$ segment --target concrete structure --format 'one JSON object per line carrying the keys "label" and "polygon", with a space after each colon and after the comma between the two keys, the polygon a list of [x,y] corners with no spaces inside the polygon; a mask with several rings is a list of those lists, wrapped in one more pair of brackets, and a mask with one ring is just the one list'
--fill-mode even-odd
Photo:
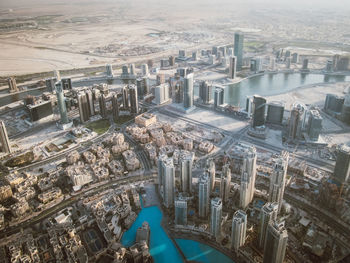
{"label": "concrete structure", "polygon": [[338,150],[337,159],[334,171],[334,177],[336,181],[342,184],[342,183],[346,183],[349,181],[350,173],[350,147],[345,145],[341,145]]}
{"label": "concrete structure", "polygon": [[34,122],[51,115],[53,114],[52,105],[52,104],[51,100],[47,101],[42,101],[42,100],[34,104],[32,104],[26,105],[26,109],[28,110],[30,117],[31,122]]}
{"label": "concrete structure", "polygon": [[147,127],[157,122],[157,116],[151,113],[144,113],[140,115],[139,114],[136,118],[135,116],[135,123],[141,126],[142,127]]}
{"label": "concrete structure", "polygon": [[303,61],[302,70],[308,70],[308,65],[309,61],[306,57]]}
{"label": "concrete structure", "polygon": [[61,81],[62,86],[63,90],[72,90],[72,83],[71,78],[62,78]]}
{"label": "concrete structure", "polygon": [[187,109],[192,108],[193,106],[193,95],[194,97],[193,91],[194,93],[193,86],[193,73],[192,73],[185,76],[184,81],[184,108]]}
{"label": "concrete structure", "polygon": [[180,196],[176,198],[175,203],[175,224],[178,225],[187,225],[187,201],[184,197],[180,195]]}
{"label": "concrete structure", "polygon": [[269,123],[273,124],[277,124],[281,125],[283,120],[284,110],[285,105],[281,102],[271,102],[267,104],[267,111],[266,122]]}
{"label": "concrete structure", "polygon": [[16,81],[14,77],[9,77],[7,81],[8,81],[9,91],[11,93],[18,92],[19,90],[17,86]]}
{"label": "concrete structure", "polygon": [[215,86],[214,95],[214,108],[216,108],[221,105],[224,104],[224,96],[225,88],[222,86]]}
{"label": "concrete structure", "polygon": [[90,116],[89,107],[87,97],[85,92],[82,91],[77,94],[78,105],[80,118],[81,123],[83,123],[89,120]]}
{"label": "concrete structure", "polygon": [[242,70],[243,62],[243,38],[244,38],[243,34],[239,33],[235,33],[234,38],[234,54],[237,58],[237,71],[241,71]]}
{"label": "concrete structure", "polygon": [[60,114],[62,124],[68,124],[69,122],[65,100],[65,99],[61,82],[56,82],[55,84],[55,88],[57,97],[57,101]]}
{"label": "concrete structure", "polygon": [[242,209],[246,209],[249,204],[252,200],[254,196],[255,189],[256,169],[256,162],[257,156],[255,147],[248,145],[244,144],[240,144],[241,147],[242,145],[242,151],[241,153],[243,158],[243,162],[241,172],[240,198],[240,206]]}
{"label": "concrete structure", "polygon": [[112,114],[114,122],[116,122],[118,120],[119,116],[119,107],[118,96],[115,92],[112,96]]}
{"label": "concrete structure", "polygon": [[260,248],[264,248],[265,243],[266,231],[269,224],[277,219],[278,209],[278,203],[266,203],[261,209],[260,215],[259,234],[259,246]]}
{"label": "concrete structure", "polygon": [[108,78],[113,78],[114,77],[113,73],[113,69],[111,64],[107,64],[106,67],[106,74]]}
{"label": "concrete structure", "polygon": [[292,108],[288,126],[288,139],[293,140],[299,138],[300,138],[305,121],[306,111],[306,106],[300,103],[294,103]]}
{"label": "concrete structure", "polygon": [[318,141],[322,128],[322,121],[323,119],[320,114],[318,110],[310,110],[309,115],[308,126],[307,133],[311,141]]}
{"label": "concrete structure", "polygon": [[235,250],[236,254],[237,253],[239,248],[245,243],[247,226],[247,217],[246,213],[242,210],[238,210],[234,213],[232,221],[231,240],[231,248]]}
{"label": "concrete structure", "polygon": [[168,158],[163,156],[164,157],[160,157],[158,163],[159,167],[158,167],[160,182],[161,190],[163,198],[163,203],[165,207],[169,208],[174,206],[175,190],[175,169],[174,165],[173,160],[172,158]]}
{"label": "concrete structure", "polygon": [[231,181],[231,171],[228,164],[227,164],[223,166],[223,169],[221,177],[220,188],[220,198],[221,198],[223,203],[226,203],[228,200],[230,191]]}
{"label": "concrete structure", "polygon": [[282,151],[280,157],[276,158],[274,161],[273,168],[272,172],[270,176],[269,197],[269,202],[274,202],[278,203],[278,212],[280,212],[282,207],[284,191],[286,182],[287,170],[288,169],[289,153],[285,151]]}
{"label": "concrete structure", "polygon": [[137,86],[132,84],[133,85],[129,85],[130,102],[130,106],[131,114],[135,114],[134,115],[138,114],[139,110],[138,99]]}
{"label": "concrete structure", "polygon": [[194,157],[194,153],[187,152],[189,153],[181,157],[180,162],[180,170],[181,182],[181,186],[182,192],[192,193],[192,169]]}
{"label": "concrete structure", "polygon": [[128,109],[129,107],[129,93],[128,86],[124,86],[122,90],[122,96],[123,94],[122,100],[123,98],[123,105],[124,109]]}
{"label": "concrete structure", "polygon": [[236,75],[237,62],[237,58],[234,56],[233,56],[229,58],[230,65],[229,68],[229,72],[228,77],[231,79],[235,79]]}
{"label": "concrete structure", "polygon": [[292,56],[291,62],[294,63],[299,63],[299,54],[297,53],[293,53]]}
{"label": "concrete structure", "polygon": [[2,152],[9,153],[11,153],[11,147],[7,132],[7,130],[4,122],[2,121],[0,121],[0,136],[1,148]]}
{"label": "concrete structure", "polygon": [[263,263],[283,263],[284,261],[285,253],[287,245],[288,238],[288,234],[287,231],[284,226],[284,223],[270,222],[267,228],[266,239],[264,249]]}
{"label": "concrete structure", "polygon": [[101,94],[99,98],[99,100],[100,114],[102,118],[106,118],[107,116],[107,111],[106,102],[105,95],[103,94]]}
{"label": "concrete structure", "polygon": [[210,229],[211,233],[218,241],[221,235],[221,230],[222,210],[222,200],[219,198],[217,197],[211,200],[211,205],[210,224]]}
{"label": "concrete structure", "polygon": [[169,101],[169,85],[168,83],[164,83],[155,87],[155,98],[153,102],[158,105],[164,104],[165,103]]}
{"label": "concrete structure", "polygon": [[256,95],[254,95],[253,100],[253,116],[252,127],[254,128],[260,126],[265,125],[265,113],[266,103],[266,99],[260,96]]}
{"label": "concrete structure", "polygon": [[141,67],[141,74],[144,76],[148,76],[149,75],[149,71],[148,66],[147,64],[142,64]]}
{"label": "concrete structure", "polygon": [[324,108],[326,112],[337,113],[341,113],[345,98],[332,94],[327,94],[326,97]]}
{"label": "concrete structure", "polygon": [[345,96],[344,103],[342,109],[341,116],[341,120],[347,124],[350,125],[350,93],[349,93]]}
{"label": "concrete structure", "polygon": [[205,218],[208,216],[209,210],[209,206],[210,186],[210,180],[208,176],[209,175],[203,174],[199,179],[198,185],[199,191],[199,202],[198,209],[199,217]]}
{"label": "concrete structure", "polygon": [[199,96],[202,102],[202,103],[206,104],[210,104],[210,103],[212,100],[212,86],[206,81],[202,81],[199,86]]}
{"label": "concrete structure", "polygon": [[254,58],[250,60],[250,71],[255,72],[253,73],[258,73],[262,71],[262,58],[258,57],[259,58]]}
{"label": "concrete structure", "polygon": [[215,163],[213,159],[207,159],[206,166],[206,174],[208,175],[210,182],[210,193],[214,190],[215,182]]}

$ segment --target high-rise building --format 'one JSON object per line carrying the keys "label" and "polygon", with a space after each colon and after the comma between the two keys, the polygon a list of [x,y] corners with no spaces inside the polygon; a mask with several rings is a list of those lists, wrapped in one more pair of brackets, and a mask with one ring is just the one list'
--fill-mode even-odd
{"label": "high-rise building", "polygon": [[106,118],[107,116],[107,110],[105,96],[104,94],[101,94],[99,98],[99,105],[100,111],[100,115],[102,118]]}
{"label": "high-rise building", "polygon": [[66,105],[65,99],[61,82],[56,82],[55,86],[57,98],[57,101],[60,114],[62,124],[68,124],[69,122]]}
{"label": "high-rise building", "polygon": [[300,137],[304,126],[306,114],[306,106],[302,104],[298,103],[294,103],[291,112],[288,127],[288,139],[293,140]]}
{"label": "high-rise building", "polygon": [[193,61],[197,61],[197,51],[193,51],[195,52],[192,52],[192,59]]}
{"label": "high-rise building", "polygon": [[173,56],[169,56],[169,66],[171,66],[171,67],[175,65],[175,57]]}
{"label": "high-rise building", "polygon": [[148,66],[147,64],[142,64],[141,66],[142,76],[148,76],[149,75],[149,71]]}
{"label": "high-rise building", "polygon": [[213,159],[207,159],[206,166],[206,172],[209,177],[210,183],[210,193],[214,190],[215,184],[215,163]]}
{"label": "high-rise building", "polygon": [[328,112],[341,113],[345,98],[343,97],[332,94],[327,94],[326,97],[324,108],[326,112]]}
{"label": "high-rise building", "polygon": [[344,103],[342,107],[341,116],[341,120],[345,123],[349,125],[350,125],[350,94],[349,92],[346,96],[345,94]]}
{"label": "high-rise building", "polygon": [[112,113],[114,122],[116,122],[118,120],[119,116],[119,106],[118,97],[116,93],[114,93],[112,97]]}
{"label": "high-rise building", "polygon": [[251,118],[252,114],[253,106],[253,97],[251,96],[247,96],[246,99],[246,107],[245,109],[247,113],[248,118]]}
{"label": "high-rise building", "polygon": [[212,98],[212,87],[207,81],[203,81],[200,83],[199,90],[199,96],[203,103],[205,104],[209,104],[211,102]]}
{"label": "high-rise building", "polygon": [[308,135],[310,140],[314,141],[318,141],[322,128],[322,121],[323,119],[320,114],[318,110],[310,110],[309,114],[308,127],[308,131],[307,129]]}
{"label": "high-rise building", "polygon": [[291,59],[289,56],[287,59],[286,57],[285,66],[286,64],[286,69],[290,69],[291,67]]}
{"label": "high-rise building", "polygon": [[228,77],[231,79],[235,79],[236,75],[236,70],[237,64],[236,66],[237,60],[238,59],[234,56],[233,56],[229,58],[230,64],[229,69],[229,73]]}
{"label": "high-rise building", "polygon": [[169,85],[168,83],[164,83],[159,85],[154,88],[155,92],[155,96],[154,103],[158,105],[163,104],[169,101]]}
{"label": "high-rise building", "polygon": [[175,182],[175,169],[172,158],[162,157],[161,157],[158,162],[160,166],[158,170],[159,170],[161,179],[162,192],[163,198],[163,202],[165,207],[169,208],[174,206]]}
{"label": "high-rise building", "polygon": [[303,61],[302,69],[305,70],[309,69],[308,68],[308,65],[309,61],[306,57]]}
{"label": "high-rise building", "polygon": [[250,62],[250,70],[255,73],[258,73],[262,71],[263,70],[262,65],[262,58],[258,57],[258,58],[251,59]]}
{"label": "high-rise building", "polygon": [[218,51],[218,47],[217,46],[213,46],[212,49],[212,55],[215,55],[216,56]]}
{"label": "high-rise building", "polygon": [[55,70],[53,71],[54,77],[56,80],[56,81],[60,81],[61,79],[60,73],[59,70]]}
{"label": "high-rise building", "polygon": [[219,49],[223,58],[224,57],[226,56],[226,47],[224,46],[220,46]]}
{"label": "high-rise building", "polygon": [[341,145],[338,150],[336,163],[334,171],[334,177],[337,182],[342,183],[346,183],[349,181],[350,173],[350,147],[345,145]]}
{"label": "high-rise building", "polygon": [[192,169],[194,157],[194,154],[190,152],[187,153],[182,156],[181,155],[180,164],[181,184],[182,193],[183,192],[191,193],[192,191]]}
{"label": "high-rise building", "polygon": [[4,122],[2,121],[0,121],[0,136],[1,148],[2,152],[9,153],[11,153],[11,147],[7,132],[7,130]]}
{"label": "high-rise building", "polygon": [[214,95],[214,108],[216,108],[221,105],[224,104],[224,94],[225,88],[221,86],[215,86]]}
{"label": "high-rise building", "polygon": [[270,69],[271,71],[275,71],[276,69],[276,59],[275,58],[271,56],[270,59]]}
{"label": "high-rise building", "polygon": [[254,128],[260,126],[265,125],[265,113],[266,103],[266,99],[260,96],[256,95],[254,95],[253,100],[253,118],[252,127]]}
{"label": "high-rise building", "polygon": [[266,122],[274,124],[282,124],[284,112],[284,105],[282,102],[278,101],[274,102],[272,102],[268,103],[267,107],[267,111]]}
{"label": "high-rise building", "polygon": [[128,86],[124,86],[122,90],[123,100],[123,105],[124,109],[128,109],[129,107],[129,93]]}
{"label": "high-rise building", "polygon": [[94,98],[92,91],[89,89],[85,91],[87,98],[88,106],[89,110],[89,114],[90,116],[94,116],[95,115]]}
{"label": "high-rise building", "polygon": [[107,64],[106,67],[106,74],[108,78],[113,78],[114,77],[113,73],[113,69],[111,64]]}
{"label": "high-rise building", "polygon": [[78,104],[79,112],[81,123],[83,123],[89,120],[90,116],[88,101],[87,96],[85,92],[82,91],[77,94],[77,98]]}
{"label": "high-rise building", "polygon": [[8,79],[9,92],[11,93],[18,92],[19,90],[17,86],[16,81],[14,77],[11,77],[9,78]]}
{"label": "high-rise building", "polygon": [[157,74],[156,79],[156,85],[160,85],[165,83],[165,75],[163,74]]}
{"label": "high-rise building", "polygon": [[180,196],[176,198],[175,203],[175,224],[178,225],[187,225],[187,201],[184,197],[180,195]]}
{"label": "high-rise building", "polygon": [[269,197],[269,202],[274,202],[278,203],[278,212],[280,212],[282,205],[283,201],[283,197],[285,188],[287,172],[288,167],[289,153],[286,151],[282,151],[280,157],[274,159],[273,164],[273,168],[272,172],[270,176]]}
{"label": "high-rise building", "polygon": [[230,168],[228,164],[227,164],[223,166],[223,168],[221,177],[220,188],[220,198],[221,198],[223,203],[226,203],[228,200],[230,191],[231,181],[231,172]]}
{"label": "high-rise building", "polygon": [[284,222],[280,223],[274,222],[270,222],[267,228],[266,239],[264,250],[263,263],[283,263],[284,261],[285,253],[287,245],[288,238],[288,234],[287,231],[284,226]]}
{"label": "high-rise building", "polygon": [[221,234],[221,230],[222,210],[222,201],[220,198],[216,197],[211,200],[211,205],[210,224],[210,230],[212,235],[218,240]]}
{"label": "high-rise building", "polygon": [[71,78],[63,78],[61,79],[62,87],[64,90],[72,90],[72,83]]}
{"label": "high-rise building", "polygon": [[49,78],[45,79],[45,84],[47,88],[48,91],[53,92],[55,89],[55,84],[57,80],[54,78]]}
{"label": "high-rise building", "polygon": [[184,108],[187,109],[193,107],[193,91],[194,93],[193,86],[193,73],[189,74],[184,78]]}
{"label": "high-rise building", "polygon": [[235,250],[236,254],[240,247],[244,245],[246,237],[247,221],[247,217],[246,213],[242,210],[238,210],[234,213],[232,221],[231,242],[231,248]]}
{"label": "high-rise building", "polygon": [[131,63],[133,64],[130,64],[129,69],[130,67],[130,72],[129,72],[131,76],[135,76],[135,64]]}
{"label": "high-rise building", "polygon": [[199,184],[199,212],[199,217],[205,218],[208,216],[209,210],[209,206],[210,186],[210,180],[207,174],[203,174],[199,179],[198,186]]}
{"label": "high-rise building", "polygon": [[240,208],[245,209],[253,199],[255,190],[256,167],[256,162],[257,156],[255,147],[248,145],[244,144],[240,144],[241,149],[242,163],[241,175],[240,196]]}
{"label": "high-rise building", "polygon": [[266,231],[269,224],[277,219],[278,209],[278,203],[266,203],[261,209],[260,215],[259,234],[259,246],[260,248],[264,248],[265,243]]}
{"label": "high-rise building", "polygon": [[293,53],[292,56],[291,62],[294,63],[298,63],[299,61],[299,54],[297,53]]}
{"label": "high-rise building", "polygon": [[179,54],[178,57],[181,58],[185,58],[186,56],[185,50],[179,50]]}
{"label": "high-rise building", "polygon": [[235,33],[234,38],[234,54],[237,58],[237,71],[241,71],[242,70],[243,62],[243,38],[244,38],[243,34],[239,33]]}
{"label": "high-rise building", "polygon": [[139,110],[138,99],[137,89],[136,85],[132,84],[133,85],[129,85],[130,100],[130,104],[131,114],[138,114]]}

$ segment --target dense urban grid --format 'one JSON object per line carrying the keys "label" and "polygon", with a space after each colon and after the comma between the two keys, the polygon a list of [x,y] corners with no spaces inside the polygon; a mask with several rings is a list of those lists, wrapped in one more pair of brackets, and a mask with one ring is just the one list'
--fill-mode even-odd
{"label": "dense urban grid", "polygon": [[[76,69],[70,71],[57,69],[49,72],[34,74],[30,80],[17,84],[15,76],[6,76],[7,86],[2,88],[0,110],[0,262],[202,262],[200,258],[190,258],[178,240],[192,240],[216,250],[229,262],[261,262],[265,263],[300,262],[350,262],[350,78],[350,54],[346,52],[325,55],[316,51],[311,54],[302,49],[288,46],[252,51],[243,29],[229,35],[231,41],[197,49],[181,49],[175,54],[158,57],[156,47],[142,51],[155,56],[130,63],[118,64],[109,63],[88,77]],[[289,97],[264,92],[243,96],[235,92],[243,82],[266,76],[271,82],[281,74],[285,80],[295,73],[303,79],[312,74],[325,76],[323,81],[295,87]],[[113,46],[98,48],[93,53],[119,52],[118,55],[131,55]],[[167,247],[162,250],[161,243],[165,235],[176,255]],[[328,82],[327,78],[341,78]]]}

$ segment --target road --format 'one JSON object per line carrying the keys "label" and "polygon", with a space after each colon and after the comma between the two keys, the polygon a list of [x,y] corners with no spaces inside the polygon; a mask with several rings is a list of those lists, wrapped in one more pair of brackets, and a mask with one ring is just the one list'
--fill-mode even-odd
{"label": "road", "polygon": [[72,196],[60,203],[44,211],[37,216],[34,217],[17,225],[12,227],[8,227],[4,230],[0,232],[0,239],[5,237],[16,233],[20,231],[21,229],[30,227],[40,222],[45,218],[49,217],[66,207],[76,202],[88,192],[88,195],[92,195],[99,192],[104,190],[117,183],[121,184],[127,182],[131,182],[142,181],[150,179],[155,178],[154,173],[149,171],[147,172],[145,171],[143,175],[135,176],[131,176],[115,179],[107,182],[92,189],[87,188],[87,189],[83,191],[76,195]]}

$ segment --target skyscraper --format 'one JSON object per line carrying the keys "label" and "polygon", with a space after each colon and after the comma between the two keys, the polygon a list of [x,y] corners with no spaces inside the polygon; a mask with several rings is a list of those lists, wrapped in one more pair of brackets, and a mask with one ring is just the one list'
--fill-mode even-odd
{"label": "skyscraper", "polygon": [[133,64],[130,64],[130,74],[133,78],[135,75],[135,64],[131,63]]}
{"label": "skyscraper", "polygon": [[123,105],[124,109],[128,109],[129,107],[129,95],[128,86],[124,86],[122,90],[123,100]]}
{"label": "skyscraper", "polygon": [[305,122],[306,110],[306,106],[302,104],[298,103],[294,103],[291,112],[288,127],[288,138],[292,140],[293,140],[301,136],[302,130]]}
{"label": "skyscraper", "polygon": [[200,83],[199,90],[199,96],[200,98],[204,104],[209,104],[212,99],[212,87],[207,81],[203,81]]}
{"label": "skyscraper", "polygon": [[309,61],[306,57],[303,61],[302,69],[305,70],[309,69],[308,68],[308,65]]}
{"label": "skyscraper", "polygon": [[54,79],[55,77],[58,82],[59,80],[60,82],[61,78],[59,70],[55,70],[53,71],[54,77]]}
{"label": "skyscraper", "polygon": [[255,127],[265,125],[265,115],[266,99],[260,96],[256,95],[254,95],[253,102],[253,118],[252,127],[255,128]]}
{"label": "skyscraper", "polygon": [[0,136],[1,148],[2,152],[9,153],[11,153],[11,147],[7,132],[7,130],[4,122],[2,121],[0,121]]}
{"label": "skyscraper", "polygon": [[153,102],[158,105],[163,104],[169,101],[169,85],[168,83],[164,83],[159,85],[154,88],[155,94],[155,98]]}
{"label": "skyscraper", "polygon": [[227,164],[223,166],[223,169],[221,177],[220,188],[220,198],[221,198],[223,203],[226,203],[228,200],[229,195],[230,191],[231,181],[231,171],[228,164]]}
{"label": "skyscraper", "polygon": [[231,242],[231,248],[235,250],[236,253],[241,246],[244,245],[246,237],[247,221],[247,217],[246,213],[242,210],[238,210],[234,213],[232,221]]}
{"label": "skyscraper", "polygon": [[101,94],[99,98],[99,102],[100,114],[102,118],[106,118],[107,116],[107,110],[106,106],[105,95],[103,94]]}
{"label": "skyscraper", "polygon": [[222,209],[222,202],[221,198],[216,197],[211,200],[211,205],[210,224],[210,230],[212,235],[218,240],[221,234],[221,229]]}
{"label": "skyscraper", "polygon": [[61,123],[64,124],[70,123],[68,118],[66,106],[65,99],[61,82],[56,82],[55,86],[57,98],[58,105],[61,119]]}
{"label": "skyscraper", "polygon": [[214,97],[214,108],[215,108],[223,104],[224,104],[224,89],[225,91],[224,87],[220,86],[215,86]]}
{"label": "skyscraper", "polygon": [[19,90],[17,86],[16,81],[14,77],[11,77],[9,78],[8,79],[9,92],[11,93],[18,92]]}
{"label": "skyscraper", "polygon": [[210,188],[209,192],[211,193],[214,189],[215,185],[215,163],[213,159],[207,159],[206,166],[206,172],[209,177],[210,183]]}
{"label": "skyscraper", "polygon": [[77,98],[78,104],[79,112],[81,123],[83,123],[89,120],[90,116],[89,107],[86,93],[82,91],[77,94]]}
{"label": "skyscraper", "polygon": [[199,184],[199,217],[205,218],[208,216],[209,210],[209,205],[210,185],[210,180],[208,176],[209,175],[203,174],[199,179],[198,186]]}
{"label": "skyscraper", "polygon": [[261,209],[260,215],[259,234],[259,246],[260,248],[264,248],[265,243],[266,231],[269,224],[269,223],[274,221],[277,219],[278,209],[278,203],[266,203]]}
{"label": "skyscraper", "polygon": [[148,65],[146,64],[142,64],[141,66],[142,76],[148,76],[149,74]]}
{"label": "skyscraper", "polygon": [[227,76],[231,79],[235,79],[236,75],[237,62],[237,58],[234,56],[233,56],[229,58],[230,63],[229,70],[229,76]]}
{"label": "skyscraper", "polygon": [[181,188],[183,192],[191,193],[192,189],[192,168],[194,156],[194,154],[190,152],[188,152],[188,153],[182,156],[181,155],[180,163],[181,183]]}
{"label": "skyscraper", "polygon": [[130,101],[130,105],[131,113],[134,114],[138,114],[139,109],[138,100],[138,96],[137,89],[136,85],[132,84],[133,85],[129,85]]}
{"label": "skyscraper", "polygon": [[308,130],[307,128],[309,139],[313,141],[318,141],[322,128],[322,121],[323,119],[320,114],[318,110],[310,110],[308,125]]}
{"label": "skyscraper", "polygon": [[113,69],[111,64],[107,64],[106,67],[106,74],[108,78],[113,78],[114,77],[113,73]]}
{"label": "skyscraper", "polygon": [[345,183],[349,181],[350,173],[350,147],[345,145],[343,145],[339,147],[337,157],[336,163],[334,171],[334,177],[338,183]]}
{"label": "skyscraper", "polygon": [[163,156],[159,159],[158,164],[161,166],[157,168],[160,173],[163,196],[163,202],[165,207],[169,208],[174,206],[175,182],[175,169],[172,158],[168,158]]}
{"label": "skyscraper", "polygon": [[180,225],[187,225],[187,201],[184,197],[180,195],[180,196],[176,198],[175,203],[175,224]]}
{"label": "skyscraper", "polygon": [[193,73],[192,73],[185,76],[184,81],[184,108],[187,109],[193,107]]}
{"label": "skyscraper", "polygon": [[267,228],[266,239],[264,250],[263,263],[283,263],[285,255],[286,247],[287,247],[288,235],[287,231],[284,226],[284,222],[280,223],[274,222],[270,222]]}
{"label": "skyscraper", "polygon": [[280,212],[282,205],[285,186],[286,182],[286,178],[288,166],[289,154],[287,151],[282,151],[280,157],[279,157],[274,160],[274,164],[272,173],[270,177],[269,198],[269,202],[274,202],[278,203],[278,212]]}
{"label": "skyscraper", "polygon": [[244,144],[240,144],[241,149],[242,161],[241,177],[240,194],[240,208],[245,209],[253,199],[255,190],[256,167],[256,161],[257,157],[256,152],[256,147]]}
{"label": "skyscraper", "polygon": [[89,110],[89,114],[90,116],[94,116],[95,114],[94,99],[92,91],[89,89],[85,91],[87,98],[88,106]]}
{"label": "skyscraper", "polygon": [[242,70],[243,62],[243,38],[244,38],[243,34],[239,33],[235,33],[234,38],[234,54],[237,58],[237,71],[241,71]]}
{"label": "skyscraper", "polygon": [[72,90],[72,83],[71,78],[63,78],[61,79],[62,87],[64,90]]}
{"label": "skyscraper", "polygon": [[112,113],[114,122],[116,122],[118,120],[119,116],[119,105],[117,93],[114,93],[112,97]]}

